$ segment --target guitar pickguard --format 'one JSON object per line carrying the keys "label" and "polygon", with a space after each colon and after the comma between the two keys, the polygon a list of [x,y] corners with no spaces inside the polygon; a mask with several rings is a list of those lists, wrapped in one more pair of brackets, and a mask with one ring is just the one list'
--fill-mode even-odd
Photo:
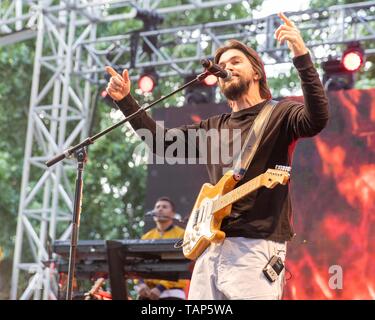
{"label": "guitar pickguard", "polygon": [[192,212],[192,216],[189,220],[188,224],[185,230],[185,234],[184,243],[187,243],[184,247],[184,252],[189,252],[197,243],[200,239],[205,238],[210,241],[215,235],[211,228],[212,221],[214,217],[212,211],[213,213],[213,202],[219,197],[217,196],[213,198],[205,198],[201,201],[201,205]]}

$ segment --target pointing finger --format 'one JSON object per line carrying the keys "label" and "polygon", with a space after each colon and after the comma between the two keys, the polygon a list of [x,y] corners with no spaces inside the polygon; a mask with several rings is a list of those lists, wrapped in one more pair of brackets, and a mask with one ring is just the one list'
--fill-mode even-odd
{"label": "pointing finger", "polygon": [[106,66],[105,69],[107,73],[114,77],[118,76],[119,75],[112,67],[108,66]]}
{"label": "pointing finger", "polygon": [[278,15],[280,18],[281,19],[284,21],[287,26],[289,26],[293,27],[294,25],[294,24],[291,20],[287,18],[283,12],[279,12]]}

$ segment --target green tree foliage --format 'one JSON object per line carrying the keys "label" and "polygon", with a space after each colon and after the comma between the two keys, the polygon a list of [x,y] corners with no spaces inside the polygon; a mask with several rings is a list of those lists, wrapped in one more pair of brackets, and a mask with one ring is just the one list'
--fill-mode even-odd
{"label": "green tree foliage", "polygon": [[28,113],[28,107],[29,93],[31,84],[32,66],[34,52],[33,41],[27,42],[5,47],[1,47],[0,56],[0,73],[2,76],[2,80],[0,84],[0,128],[1,135],[0,144],[0,215],[2,223],[0,225],[0,247],[4,250],[3,263],[0,257],[0,299],[2,298],[4,290],[9,285],[10,271],[10,259],[14,245],[20,189]]}
{"label": "green tree foliage", "polygon": [[[85,170],[84,187],[84,196],[81,225],[81,238],[92,239],[138,238],[142,232],[142,218],[144,211],[145,184],[147,172],[145,163],[137,158],[134,150],[141,142],[128,124],[120,128],[116,129],[100,139],[93,145],[89,147],[88,162]],[[101,103],[97,112],[101,116],[92,130],[97,132],[120,120],[115,120],[109,115],[120,114],[106,105]]]}

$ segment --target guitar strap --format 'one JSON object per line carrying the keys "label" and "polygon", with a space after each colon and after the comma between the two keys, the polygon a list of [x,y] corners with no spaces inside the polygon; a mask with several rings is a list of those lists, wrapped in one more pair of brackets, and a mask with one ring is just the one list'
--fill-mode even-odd
{"label": "guitar strap", "polygon": [[234,168],[234,178],[238,181],[242,179],[250,165],[251,162],[258,148],[268,122],[274,108],[278,102],[274,100],[269,100],[266,104],[262,109],[260,113],[258,114],[251,127],[237,159]]}

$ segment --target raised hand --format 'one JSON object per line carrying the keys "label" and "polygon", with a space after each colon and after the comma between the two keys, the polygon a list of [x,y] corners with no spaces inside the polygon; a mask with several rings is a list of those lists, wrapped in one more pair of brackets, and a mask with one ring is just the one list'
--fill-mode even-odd
{"label": "raised hand", "polygon": [[285,23],[280,25],[273,35],[282,45],[286,40],[288,46],[292,53],[294,57],[300,56],[306,54],[308,50],[301,35],[299,30],[292,21],[285,16],[281,11],[278,15],[280,19]]}
{"label": "raised hand", "polygon": [[123,71],[122,76],[115,71],[112,67],[106,65],[105,69],[107,73],[111,75],[111,77],[106,88],[107,93],[111,96],[114,100],[119,101],[126,97],[130,92],[131,83],[129,77],[128,70],[126,69]]}

